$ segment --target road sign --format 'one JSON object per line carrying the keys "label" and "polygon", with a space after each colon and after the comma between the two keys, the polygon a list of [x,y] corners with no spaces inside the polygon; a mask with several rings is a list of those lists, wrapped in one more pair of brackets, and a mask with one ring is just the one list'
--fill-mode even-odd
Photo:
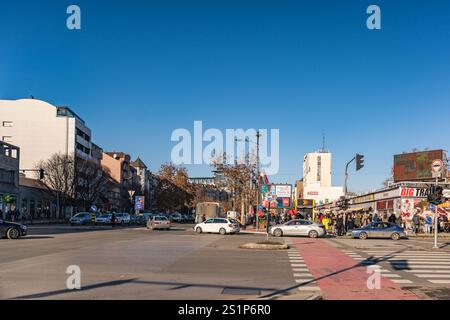
{"label": "road sign", "polygon": [[438,173],[436,172],[441,172],[443,167],[443,161],[440,159],[435,159],[437,160],[433,160],[432,163],[431,167],[433,172]]}
{"label": "road sign", "polygon": [[97,212],[97,207],[94,205],[92,205],[90,209],[92,212]]}
{"label": "road sign", "polygon": [[440,159],[437,159],[433,160],[431,165],[432,175],[433,178],[441,178],[442,171],[443,165],[443,161]]}

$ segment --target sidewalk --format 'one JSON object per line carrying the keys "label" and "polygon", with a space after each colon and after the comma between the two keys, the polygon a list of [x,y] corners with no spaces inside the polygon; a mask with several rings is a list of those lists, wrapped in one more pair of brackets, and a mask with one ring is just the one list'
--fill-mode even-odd
{"label": "sidewalk", "polygon": [[375,289],[370,289],[367,283],[371,274],[368,271],[368,267],[357,262],[332,245],[328,240],[322,239],[317,239],[293,238],[293,244],[306,264],[311,274],[321,289],[323,298],[327,300],[417,300],[420,298],[410,291],[402,289],[399,285],[387,278],[382,276],[380,280],[380,287]]}

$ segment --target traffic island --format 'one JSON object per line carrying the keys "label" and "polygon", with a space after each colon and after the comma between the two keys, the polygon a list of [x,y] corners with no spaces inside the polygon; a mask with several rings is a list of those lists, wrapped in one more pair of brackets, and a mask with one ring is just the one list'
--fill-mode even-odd
{"label": "traffic island", "polygon": [[276,241],[264,240],[265,241],[261,241],[254,243],[250,243],[244,244],[239,246],[239,248],[245,249],[249,249],[270,250],[285,250],[289,249],[289,245],[287,244]]}

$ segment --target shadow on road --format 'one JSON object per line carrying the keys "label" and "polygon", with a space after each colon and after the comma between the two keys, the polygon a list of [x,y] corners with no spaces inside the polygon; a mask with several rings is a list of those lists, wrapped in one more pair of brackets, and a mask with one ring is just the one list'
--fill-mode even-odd
{"label": "shadow on road", "polygon": [[10,298],[9,300],[17,300],[34,299],[47,298],[58,295],[67,294],[71,294],[101,288],[133,283],[134,284],[149,285],[172,286],[174,287],[168,290],[178,290],[188,288],[212,288],[223,289],[223,292],[239,292],[243,294],[250,292],[270,291],[274,292],[280,289],[278,288],[266,288],[246,286],[226,286],[218,284],[204,284],[180,282],[158,281],[139,280],[138,278],[131,278],[133,279],[115,280],[84,286],[78,290],[73,290],[65,289],[43,292]]}

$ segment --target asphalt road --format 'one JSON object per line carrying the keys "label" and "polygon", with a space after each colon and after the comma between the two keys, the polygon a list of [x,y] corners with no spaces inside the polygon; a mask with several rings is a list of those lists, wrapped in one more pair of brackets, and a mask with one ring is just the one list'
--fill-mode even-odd
{"label": "asphalt road", "polygon": [[[290,268],[287,252],[251,251],[237,248],[241,244],[263,239],[264,235],[243,234],[222,236],[209,234],[195,234],[188,225],[180,225],[169,231],[150,231],[140,227],[120,228],[113,230],[109,228],[57,226],[32,226],[28,237],[18,240],[0,240],[0,298],[5,299],[241,299],[254,298],[289,287],[295,284]],[[82,290],[66,290],[67,277],[66,270],[69,265],[80,266]],[[302,293],[304,297],[314,293]]]}
{"label": "asphalt road", "polygon": [[[333,261],[324,266],[306,250],[314,245],[321,245],[343,254],[356,266],[379,265],[383,270],[383,274],[400,292],[413,293],[420,299],[450,299],[450,243],[442,243],[439,251],[431,250],[432,242],[428,240],[401,240],[317,239],[280,238],[280,241],[290,243],[290,251],[272,251],[240,249],[238,245],[264,239],[265,235],[244,233],[224,236],[208,234],[195,234],[189,225],[176,225],[172,231],[150,231],[140,227],[117,228],[105,227],[73,227],[62,225],[49,226],[31,226],[28,237],[18,240],[0,240],[0,299],[7,299],[256,299],[260,298],[277,299],[313,299],[319,296],[341,298],[333,295],[332,288],[339,284],[341,292],[352,291],[352,283],[343,281],[349,271],[341,272],[337,267],[339,261]],[[65,272],[70,265],[79,266],[81,271],[81,290],[68,290],[65,284],[69,275]]]}

